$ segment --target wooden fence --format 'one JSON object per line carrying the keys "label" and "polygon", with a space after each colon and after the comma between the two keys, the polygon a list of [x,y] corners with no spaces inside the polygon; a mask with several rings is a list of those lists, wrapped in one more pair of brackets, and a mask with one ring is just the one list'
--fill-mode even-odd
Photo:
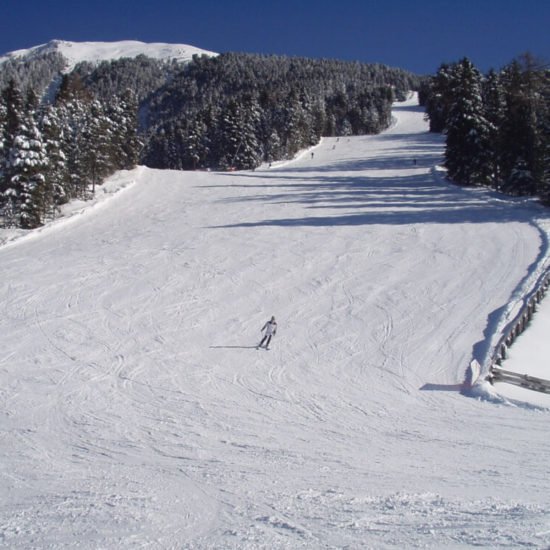
{"label": "wooden fence", "polygon": [[550,393],[550,381],[525,374],[521,374],[505,370],[493,365],[489,376],[491,383],[498,382],[504,382],[520,386],[528,389],[545,393]]}
{"label": "wooden fence", "polygon": [[523,306],[513,320],[509,323],[502,336],[495,348],[491,361],[489,369],[489,373],[486,378],[492,383],[497,382],[505,382],[510,383],[546,393],[550,393],[550,381],[537,378],[524,374],[520,374],[509,371],[503,370],[500,366],[507,357],[507,353],[508,349],[521,334],[525,331],[535,312],[538,306],[544,297],[550,286],[550,270],[548,270],[539,279],[532,292],[525,297]]}

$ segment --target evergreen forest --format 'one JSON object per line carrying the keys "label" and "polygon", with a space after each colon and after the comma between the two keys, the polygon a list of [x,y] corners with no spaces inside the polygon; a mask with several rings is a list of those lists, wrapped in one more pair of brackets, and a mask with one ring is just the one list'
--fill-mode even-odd
{"label": "evergreen forest", "polygon": [[140,163],[157,168],[184,169],[252,169],[263,163],[292,157],[298,150],[317,143],[321,137],[376,133],[388,127],[391,121],[391,103],[420,85],[419,77],[405,71],[381,65],[231,53],[214,56],[194,56],[191,62],[160,61],[141,56],[96,64],[80,63],[68,74],[61,75],[62,59],[51,53],[40,58],[18,63],[11,60],[0,66],[0,220],[6,226],[33,228],[54,217],[60,206],[69,200],[89,198],[105,178],[120,169],[128,169]]}
{"label": "evergreen forest", "polygon": [[529,54],[524,54],[499,71],[492,70],[483,76],[467,57],[453,64],[442,64],[435,75],[423,82],[419,94],[421,104],[425,106],[431,132],[443,132],[446,136],[445,161],[449,179],[459,184],[469,186],[485,186],[512,195],[537,197],[544,203],[550,206],[550,71],[546,65],[536,60]]}
{"label": "evergreen forest", "polygon": [[322,136],[340,136],[378,133],[391,123],[391,105],[396,97],[404,97],[407,91],[418,88],[419,79],[404,71],[383,66],[328,60],[319,60],[229,53],[215,57],[197,57],[144,104],[143,115],[150,133],[142,157],[148,166],[181,169],[211,168],[222,169],[251,169],[264,162],[290,158],[299,150],[317,143]]}
{"label": "evergreen forest", "polygon": [[143,55],[95,64],[82,62],[66,75],[61,72],[65,63],[59,55],[51,53],[25,61],[10,60],[0,65],[0,224],[31,229],[54,217],[60,206],[72,199],[88,199],[105,178],[121,169],[129,169],[140,163],[154,168],[186,170],[203,169],[224,170],[253,169],[262,163],[291,158],[299,150],[318,143],[322,136],[341,136],[379,133],[391,124],[391,102],[405,98],[409,90],[417,90],[432,131],[446,134],[445,162],[450,180],[462,185],[487,186],[508,194],[535,196],[550,205],[550,70],[526,54],[500,70],[484,75],[467,59],[441,66],[435,75],[424,79],[403,70],[376,64],[232,53],[215,56],[197,55],[188,63],[147,58]]}

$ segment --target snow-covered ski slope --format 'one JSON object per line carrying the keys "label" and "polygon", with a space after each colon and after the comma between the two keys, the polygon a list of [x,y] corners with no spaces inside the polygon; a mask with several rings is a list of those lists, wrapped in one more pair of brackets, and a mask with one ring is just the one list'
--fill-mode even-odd
{"label": "snow-covered ski slope", "polygon": [[[459,393],[469,359],[488,355],[486,342],[512,298],[536,270],[544,251],[536,206],[518,206],[485,191],[459,189],[438,178],[433,167],[442,160],[442,138],[429,134],[421,111],[410,101],[395,108],[396,125],[380,136],[328,139],[293,162],[242,173],[175,172],[140,169],[118,178],[136,178],[136,183],[97,207],[0,249],[0,547],[9,548],[361,549],[366,548],[544,548],[550,546],[549,410],[468,397]],[[263,323],[274,313],[280,327],[269,352],[255,349]]]}

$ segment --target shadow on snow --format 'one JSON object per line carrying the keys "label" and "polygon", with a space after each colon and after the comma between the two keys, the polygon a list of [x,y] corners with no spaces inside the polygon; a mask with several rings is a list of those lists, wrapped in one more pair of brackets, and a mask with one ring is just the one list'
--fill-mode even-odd
{"label": "shadow on snow", "polygon": [[320,170],[307,178],[294,172],[243,173],[238,175],[226,175],[232,179],[239,178],[242,182],[208,187],[223,187],[243,192],[222,200],[228,203],[256,202],[266,204],[301,204],[312,214],[300,217],[276,217],[259,220],[243,220],[239,223],[210,227],[215,228],[263,227],[268,226],[305,227],[380,225],[439,224],[530,222],[534,214],[528,209],[520,208],[491,191],[479,188],[461,188],[449,183],[439,182],[429,174],[408,174],[401,176],[376,177],[361,175],[330,176]]}

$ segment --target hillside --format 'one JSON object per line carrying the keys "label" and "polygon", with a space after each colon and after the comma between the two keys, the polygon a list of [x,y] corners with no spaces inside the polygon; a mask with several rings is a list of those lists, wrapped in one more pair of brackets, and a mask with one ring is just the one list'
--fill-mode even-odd
{"label": "hillside", "polygon": [[50,54],[60,54],[66,62],[64,72],[70,72],[78,64],[83,62],[98,63],[102,61],[111,61],[123,58],[133,58],[143,55],[150,58],[160,60],[185,62],[191,60],[194,54],[218,55],[216,54],[190,45],[180,44],[154,43],[145,43],[138,41],[97,42],[74,42],[62,40],[53,40],[47,43],[26,49],[10,52],[0,57],[0,64],[10,61],[17,61],[22,62],[35,60]]}
{"label": "hillside", "polygon": [[[100,67],[115,65],[115,72],[120,64],[128,71],[127,65],[131,65],[130,70],[143,90],[135,89],[136,95],[146,95],[163,84],[196,55],[216,56],[218,54],[184,44],[148,43],[136,41],[94,42],[75,42],[60,40],[53,40],[48,43],[7,53],[0,57],[0,89],[4,89],[12,78],[25,93],[31,89],[48,104],[54,100],[64,76],[72,74],[75,69],[80,69],[79,75],[90,74]],[[146,82],[140,74],[144,72],[143,64],[148,65],[146,71],[161,73],[154,76],[147,75],[148,79],[157,81]],[[115,91],[118,96],[124,92],[123,88]],[[113,97],[112,89],[109,98]]]}
{"label": "hillside", "polygon": [[[412,101],[394,107],[395,124],[378,136],[328,138],[293,161],[241,172],[175,172],[141,168],[114,177],[130,185],[112,199],[0,248],[0,350],[0,469],[0,544],[8,548],[216,548],[257,549],[547,547],[550,543],[550,487],[545,459],[549,455],[548,410],[471,398],[460,394],[465,368],[474,353],[482,360],[499,313],[539,264],[543,250],[538,207],[528,202],[519,205],[488,191],[457,188],[436,177],[443,147],[441,136],[428,133],[422,110]],[[280,328],[270,351],[256,350],[262,324],[274,313]]]}
{"label": "hillside", "polygon": [[[418,87],[419,78],[403,70],[382,65],[278,56],[227,53],[216,56],[195,56],[188,62],[170,58],[154,59],[141,54],[136,57],[97,62],[103,58],[130,52],[149,51],[160,56],[179,53],[178,47],[126,43],[60,44],[50,51],[33,50],[0,64],[0,165],[4,167],[0,173],[0,221],[2,225],[34,229],[56,216],[60,206],[71,200],[84,198],[105,179],[117,171],[142,164],[152,168],[185,170],[206,169],[253,169],[264,163],[292,158],[298,151],[319,143],[321,137],[376,134],[390,126],[392,102]],[[68,60],[61,53],[71,48],[73,61],[87,57],[90,61],[80,61],[70,73],[64,73]]]}

